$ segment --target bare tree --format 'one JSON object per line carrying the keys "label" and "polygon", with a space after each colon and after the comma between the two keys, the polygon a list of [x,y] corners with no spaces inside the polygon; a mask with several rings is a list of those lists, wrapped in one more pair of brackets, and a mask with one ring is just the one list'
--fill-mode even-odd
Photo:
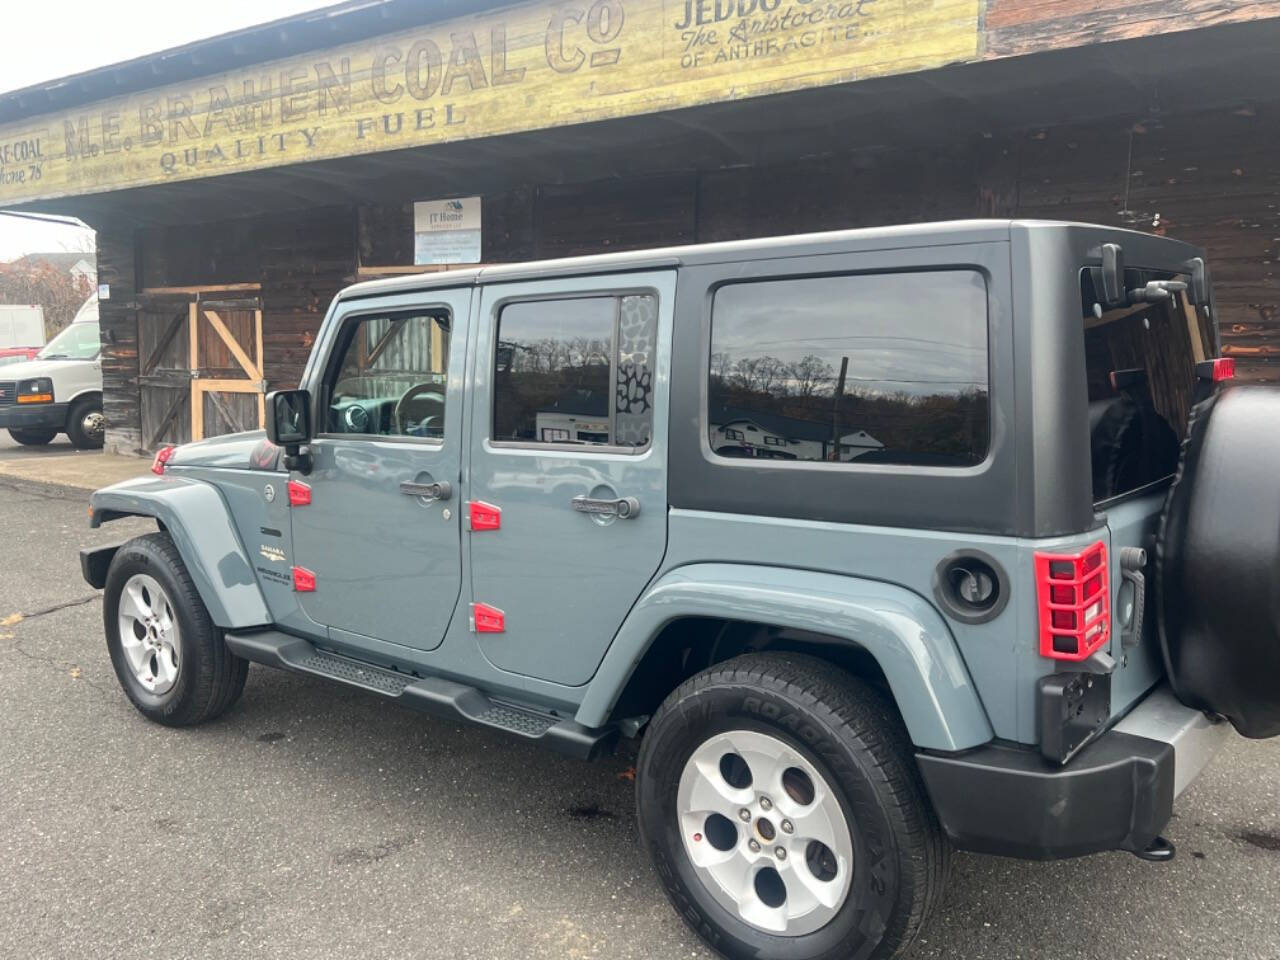
{"label": "bare tree", "polygon": [[817,395],[824,395],[830,392],[830,386],[834,378],[833,367],[814,354],[809,354],[790,366],[788,373],[793,384],[796,395],[802,398],[807,398]]}

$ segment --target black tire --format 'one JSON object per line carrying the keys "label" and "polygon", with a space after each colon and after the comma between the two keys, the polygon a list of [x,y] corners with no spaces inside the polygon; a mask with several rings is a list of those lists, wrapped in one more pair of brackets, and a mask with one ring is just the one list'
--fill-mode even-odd
{"label": "black tire", "polygon": [[87,428],[86,420],[96,414],[100,421],[102,414],[101,397],[89,396],[80,399],[72,403],[67,416],[66,432],[72,444],[78,449],[99,449],[103,447],[105,435],[102,429],[92,430]]}
{"label": "black tire", "polygon": [[[911,943],[943,893],[951,849],[942,834],[915,765],[910,741],[895,709],[872,686],[826,662],[806,655],[780,652],[745,655],[719,664],[689,679],[668,697],[647,728],[637,765],[637,803],[641,834],[668,896],[685,921],[714,948],[733,960],[844,960],[895,957]],[[838,798],[853,840],[853,877],[848,895],[831,920],[811,933],[790,937],[763,932],[721,905],[701,882],[680,837],[676,806],[678,784],[687,759],[709,736],[731,729],[760,731],[791,745],[823,775]]]}
{"label": "black tire", "polygon": [[[119,682],[134,706],[147,718],[165,725],[179,727],[204,723],[224,713],[242,694],[249,662],[233,654],[226,646],[222,632],[213,624],[172,539],[163,532],[137,537],[120,547],[109,568],[105,586],[103,612],[108,650]],[[153,578],[169,596],[179,630],[178,646],[180,651],[177,676],[171,688],[160,696],[146,689],[132,671],[123,648],[118,619],[122,591],[130,578],[140,572]]]}
{"label": "black tire", "polygon": [[57,431],[53,430],[32,429],[10,428],[8,432],[13,440],[20,444],[27,446],[41,446],[49,444],[56,435]]}

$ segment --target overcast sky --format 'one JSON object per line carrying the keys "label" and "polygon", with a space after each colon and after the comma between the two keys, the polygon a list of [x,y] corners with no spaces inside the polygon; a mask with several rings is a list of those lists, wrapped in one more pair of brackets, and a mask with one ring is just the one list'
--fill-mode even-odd
{"label": "overcast sky", "polygon": [[[12,3],[0,1],[0,34],[3,38],[3,53],[0,57],[0,92],[18,89],[304,11],[330,5],[337,0],[218,0],[208,3],[145,0],[43,0]],[[83,230],[35,223],[0,215],[0,263],[28,252],[84,248],[93,235]]]}

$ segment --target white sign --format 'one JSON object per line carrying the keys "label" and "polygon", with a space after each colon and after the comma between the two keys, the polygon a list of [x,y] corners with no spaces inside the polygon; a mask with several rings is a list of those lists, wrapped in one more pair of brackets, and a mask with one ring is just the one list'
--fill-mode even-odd
{"label": "white sign", "polygon": [[467,197],[461,198],[418,202],[414,203],[415,265],[481,263],[481,197]]}
{"label": "white sign", "polygon": [[103,283],[98,285],[98,300],[106,300],[110,298],[110,288],[109,284]]}

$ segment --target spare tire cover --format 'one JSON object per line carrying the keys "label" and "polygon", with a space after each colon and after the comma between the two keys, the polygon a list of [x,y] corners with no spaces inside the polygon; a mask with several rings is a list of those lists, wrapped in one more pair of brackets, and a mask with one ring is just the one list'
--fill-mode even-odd
{"label": "spare tire cover", "polygon": [[1243,736],[1258,738],[1280,735],[1280,389],[1257,386],[1230,388],[1193,408],[1177,472],[1164,511],[1157,548],[1158,627],[1168,675],[1175,693],[1185,704],[1226,716]]}

